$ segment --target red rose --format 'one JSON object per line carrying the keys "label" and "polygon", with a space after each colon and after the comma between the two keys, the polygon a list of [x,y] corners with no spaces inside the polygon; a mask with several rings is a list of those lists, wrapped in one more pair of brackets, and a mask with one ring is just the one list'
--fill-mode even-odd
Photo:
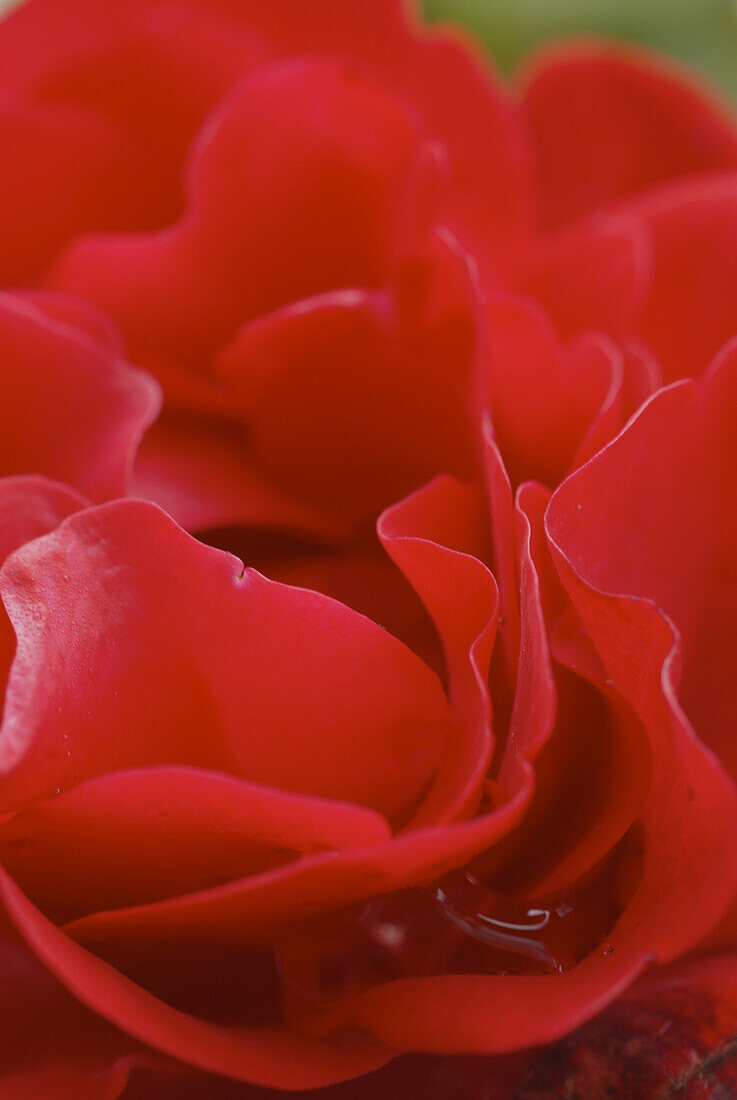
{"label": "red rose", "polygon": [[[503,90],[471,47],[444,31],[430,35],[389,0],[364,11],[339,0],[238,2],[29,0],[0,26],[0,74],[10,169],[0,189],[7,294],[0,305],[0,360],[5,398],[0,456],[4,705],[0,735],[0,970],[12,1000],[0,1043],[7,1096],[120,1096],[130,1067],[211,1072],[262,1087],[314,1090],[373,1071],[400,1054],[505,1055],[566,1035],[620,995],[651,962],[667,963],[700,944],[732,948],[737,862],[729,845],[737,817],[730,727],[737,547],[730,528],[736,481],[737,357],[731,288],[737,228],[737,129],[708,96],[652,59],[608,46],[562,51],[538,60],[516,92]],[[685,971],[687,987],[721,991],[710,962]],[[500,1090],[513,1080],[516,1062],[483,1063]],[[401,1086],[401,1076],[368,1078],[381,1089]]]}

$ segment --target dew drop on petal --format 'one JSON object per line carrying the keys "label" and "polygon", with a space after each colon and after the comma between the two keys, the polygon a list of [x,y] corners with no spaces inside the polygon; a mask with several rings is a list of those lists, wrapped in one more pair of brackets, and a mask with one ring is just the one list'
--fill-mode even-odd
{"label": "dew drop on petal", "polygon": [[551,970],[561,970],[560,965],[550,950],[542,934],[551,921],[551,909],[544,908],[513,906],[483,888],[473,875],[465,875],[466,884],[475,891],[475,896],[469,896],[469,891],[451,896],[441,887],[436,888],[435,897],[445,917],[461,932],[482,944],[515,955],[521,955],[534,960]]}

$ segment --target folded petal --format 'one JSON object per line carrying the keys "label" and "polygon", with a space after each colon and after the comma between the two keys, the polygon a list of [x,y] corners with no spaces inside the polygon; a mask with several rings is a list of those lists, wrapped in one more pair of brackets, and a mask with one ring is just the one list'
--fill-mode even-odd
{"label": "folded petal", "polygon": [[531,798],[533,784],[529,768],[519,767],[497,808],[487,808],[478,817],[454,823],[406,830],[389,842],[358,850],[309,855],[280,868],[212,888],[166,900],[95,913],[68,923],[65,930],[76,940],[92,947],[117,939],[129,941],[179,942],[188,938],[198,942],[204,938],[215,943],[246,944],[270,939],[298,922],[387,894],[432,882],[491,847],[518,825]]}
{"label": "folded petal", "polygon": [[[532,302],[517,298],[497,297],[490,299],[487,316],[488,361],[485,374],[488,400],[495,436],[514,484],[533,478],[554,487],[578,455],[586,434],[593,432],[606,443],[623,425],[621,406],[624,366],[620,350],[604,337],[583,337],[569,349],[563,347],[546,315]],[[608,425],[601,422],[608,413]]]}
{"label": "folded petal", "polygon": [[354,71],[346,61],[297,58],[267,66],[246,77],[223,102],[200,134],[190,156],[187,211],[181,221],[159,234],[92,237],[72,245],[56,266],[50,283],[92,299],[121,323],[135,355],[151,352],[188,364],[200,361],[248,319],[300,298],[345,286],[376,285],[386,276],[388,261],[394,250],[410,172],[418,153],[424,129],[408,105]]}
{"label": "folded petal", "polygon": [[[578,576],[574,601],[587,627],[592,614],[590,634],[605,663],[621,661],[614,623],[622,619],[622,629],[643,630],[648,621],[656,622],[655,604],[664,611],[678,630],[681,671],[672,668],[672,686],[700,736],[715,750],[733,774],[737,774],[737,748],[731,733],[731,716],[737,703],[732,672],[736,655],[732,624],[737,613],[737,527],[734,523],[737,457],[733,428],[737,407],[737,349],[731,344],[715,362],[701,384],[690,382],[675,384],[653,397],[618,439],[565,482],[553,498],[547,522],[550,535]],[[633,698],[644,690],[644,666],[638,661],[618,687]],[[668,634],[666,627],[656,630],[647,647]]]}
{"label": "folded petal", "polygon": [[494,859],[495,881],[505,893],[542,897],[572,887],[614,849],[640,815],[651,781],[651,753],[646,729],[598,673],[575,666],[567,672],[550,617],[550,583],[554,569],[545,540],[543,518],[550,494],[541,486],[529,482],[518,490],[515,512],[520,559],[520,589],[524,607],[520,673],[507,743],[499,768],[502,777],[515,753],[523,749],[535,761],[536,790],[526,817]]}
{"label": "folded petal", "polygon": [[[599,690],[616,689],[647,733],[652,761],[652,778],[634,828],[624,836],[634,860],[629,869],[611,867],[598,882],[597,891],[623,890],[609,929],[602,928],[602,939],[567,970],[538,975],[482,973],[477,962],[467,972],[398,979],[346,994],[298,1013],[299,1026],[316,1035],[354,1026],[369,1031],[394,1047],[443,1053],[498,1053],[548,1041],[567,1032],[611,1002],[653,959],[668,962],[702,939],[728,907],[737,884],[737,862],[730,839],[737,824],[735,788],[714,756],[698,741],[674,698],[678,640],[670,621],[644,598],[607,596],[599,586],[609,561],[626,570],[631,567],[633,533],[645,515],[627,500],[627,522],[617,529],[631,541],[616,552],[591,545],[586,536],[607,522],[619,483],[615,479],[584,495],[586,480],[624,447],[629,436],[638,439],[638,427],[659,414],[671,433],[675,424],[698,426],[693,385],[683,385],[656,395],[620,437],[561,487],[548,508],[548,529],[556,564],[565,586],[598,651],[605,670]],[[715,370],[711,389],[709,454],[725,456],[723,433],[729,414],[727,382],[735,373]],[[643,452],[637,460],[617,467],[623,491],[629,493],[642,478]],[[632,738],[632,766],[639,770],[636,723],[615,728],[616,739]],[[648,449],[666,471],[673,464],[673,443],[661,453]],[[609,825],[621,831],[627,819],[617,811]],[[652,547],[648,560],[659,568],[662,557]],[[695,541],[705,527],[697,521],[693,529]],[[683,476],[686,464],[678,463],[672,474]],[[637,796],[626,809],[637,813]],[[472,913],[464,927],[475,927]],[[586,668],[585,653],[578,662]]]}
{"label": "folded petal", "polygon": [[490,764],[493,746],[488,678],[499,610],[497,585],[483,562],[488,555],[483,494],[477,488],[442,477],[382,514],[376,527],[384,547],[414,587],[432,617],[444,649],[450,696],[455,726],[439,766],[438,776],[411,824],[439,823],[475,812],[481,798],[483,782]]}

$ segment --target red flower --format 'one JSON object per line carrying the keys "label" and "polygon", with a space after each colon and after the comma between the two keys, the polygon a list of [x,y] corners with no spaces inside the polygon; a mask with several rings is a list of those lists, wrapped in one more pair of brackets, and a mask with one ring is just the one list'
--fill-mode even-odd
{"label": "red flower", "polygon": [[[29,0],[0,27],[0,84],[10,169],[0,188],[4,281],[17,289],[0,303],[0,365],[4,386],[0,480],[3,708],[0,736],[0,972],[21,1010],[2,1024],[0,1070],[10,1095],[119,1096],[131,1066],[209,1071],[262,1087],[317,1089],[376,1069],[400,1053],[505,1055],[569,1034],[623,992],[651,962],[667,963],[703,942],[734,945],[736,758],[729,736],[737,555],[731,524],[737,471],[731,427],[737,414],[737,361],[731,288],[737,228],[737,129],[708,96],[652,58],[596,45],[541,57],[514,93],[503,90],[467,43],[418,28],[393,0],[362,10],[341,0],[233,2]],[[695,964],[683,981],[723,997],[709,964]],[[63,1043],[48,1022],[20,1043],[23,1020],[64,1015]],[[500,1088],[512,1088],[518,1062],[483,1063]]]}

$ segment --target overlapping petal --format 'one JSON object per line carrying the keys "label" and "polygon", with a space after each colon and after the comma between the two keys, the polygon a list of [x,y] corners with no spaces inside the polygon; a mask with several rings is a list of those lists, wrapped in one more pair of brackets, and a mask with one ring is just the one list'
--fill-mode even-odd
{"label": "overlapping petal", "polygon": [[[421,28],[399,0],[379,0],[371,14],[340,0],[314,0],[306,20],[300,0],[141,0],[101,7],[90,0],[30,0],[0,30],[0,124],[12,156],[0,194],[6,237],[4,276],[26,286],[0,302],[0,362],[5,386],[0,491],[2,725],[0,729],[0,971],[29,973],[27,1008],[68,1005],[65,1050],[22,1042],[5,1052],[10,1086],[116,1096],[131,1065],[184,1064],[261,1088],[315,1089],[371,1071],[402,1051],[507,1053],[566,1034],[619,995],[651,961],[667,962],[703,940],[735,897],[737,863],[723,840],[735,832],[734,665],[737,352],[731,344],[704,375],[704,364],[732,334],[737,129],[710,97],[643,54],[591,44],[538,59],[516,105],[462,38]],[[107,500],[133,491],[156,501],[211,544],[241,550],[247,565],[189,536],[152,503]],[[530,940],[502,914],[547,915]]]}
{"label": "overlapping petal", "polygon": [[[56,110],[61,125],[54,163],[57,176],[63,176],[77,113],[91,130],[85,146],[86,164],[103,169],[96,201],[82,173],[70,178],[68,201],[54,205],[50,191],[39,193],[41,218],[36,217],[35,246],[17,254],[17,277],[37,276],[64,240],[85,232],[109,229],[150,230],[170,222],[181,206],[180,175],[186,149],[208,112],[242,76],[278,58],[301,55],[344,59],[395,94],[415,104],[431,130],[450,150],[452,189],[447,216],[456,229],[467,225],[474,237],[483,237],[489,265],[506,265],[529,230],[531,201],[527,149],[510,96],[501,88],[487,62],[457,35],[427,33],[399,0],[373,5],[370,20],[330,0],[318,0],[306,21],[291,0],[278,0],[270,5],[143,0],[116,7],[34,0],[5,20],[0,37],[1,85],[13,99],[12,120],[32,111],[52,119]],[[17,148],[18,176],[32,181],[38,155],[37,147],[24,143]],[[30,208],[16,190],[15,222],[33,230]],[[437,86],[438,67],[456,90],[451,101]],[[459,116],[469,124],[458,127]]]}
{"label": "overlapping petal", "polygon": [[[696,740],[674,702],[669,683],[674,637],[668,622],[649,608],[647,633],[640,629],[636,649],[620,623],[607,625],[606,638],[607,679],[580,653],[578,665],[606,698],[614,685],[637,713],[636,719],[619,709],[619,725],[612,728],[624,771],[611,773],[612,794],[596,799],[595,818],[617,838],[636,815],[642,835],[636,842],[642,864],[621,904],[620,915],[602,943],[566,972],[538,976],[467,973],[397,980],[345,996],[300,1018],[317,1035],[341,1027],[367,1028],[392,1046],[438,1052],[498,1052],[550,1040],[565,1033],[615,997],[652,960],[668,961],[704,936],[730,902],[737,874],[737,865],[721,841],[735,826],[737,810],[733,788],[719,764]],[[530,488],[519,499],[536,522],[539,549],[545,493],[537,502]],[[589,850],[559,849],[558,858],[577,857],[579,870],[594,856],[589,825],[583,830]],[[646,731],[652,760],[652,780],[647,788],[647,751],[643,756],[641,727]],[[575,724],[574,714],[565,711],[561,732],[568,742]],[[570,567],[562,573],[580,613],[582,602],[569,579]],[[546,735],[537,746],[556,743],[548,718]],[[543,754],[537,764],[542,776],[552,760]],[[591,612],[584,620],[598,642]],[[691,902],[695,892],[703,904],[695,910]],[[582,479],[591,468],[591,463],[577,476]],[[584,802],[577,798],[576,805],[584,813]],[[642,672],[633,671],[633,658]],[[530,1003],[537,1007],[532,1019]]]}
{"label": "overlapping petal", "polygon": [[547,48],[527,66],[523,81],[524,113],[533,134],[539,216],[543,227],[553,228],[670,179],[737,167],[737,131],[728,109],[674,64],[636,47],[604,42]]}
{"label": "overlapping petal", "polygon": [[148,1057],[143,1048],[87,1010],[45,969],[4,921],[0,938],[0,971],[4,993],[1,1015],[0,1067],[4,1095],[10,1100],[26,1100],[33,1096],[53,1096],[59,1100],[75,1100],[82,1090],[92,1100],[115,1100],[124,1088],[131,1065],[161,1064],[160,1059]]}
{"label": "overlapping petal", "polygon": [[645,652],[661,636],[661,645],[673,644],[673,626],[658,627],[656,606],[666,613],[677,631],[678,651],[670,661],[668,693],[676,693],[700,737],[707,742],[734,773],[736,763],[730,725],[733,702],[733,631],[737,551],[733,501],[737,466],[733,428],[737,405],[737,355],[730,345],[715,362],[701,384],[685,382],[672,385],[652,398],[626,432],[557,490],[547,519],[550,535],[570,565],[563,577],[601,657],[613,676],[614,662],[621,664],[617,687],[635,702],[647,690],[652,672],[639,655],[620,649],[619,631]]}
{"label": "overlapping petal", "polygon": [[89,339],[84,331],[49,316],[29,300],[5,294],[0,303],[0,359],[2,363],[3,402],[1,415],[0,472],[4,475],[39,474],[68,484],[96,501],[125,494],[135,453],[142,434],[159,409],[159,390],[152,379],[122,361],[112,349]]}
{"label": "overlapping petal", "polygon": [[562,345],[551,323],[536,303],[523,298],[491,297],[487,307],[487,325],[485,378],[486,398],[494,426],[494,434],[514,484],[533,478],[552,487],[558,484],[570,467],[575,468],[617,433],[641,401],[653,391],[655,379],[650,362],[634,348],[620,348],[603,336],[591,334],[580,337],[567,348]]}
{"label": "overlapping petal", "polygon": [[[57,533],[25,547],[4,567],[5,602],[18,636],[18,650],[4,706],[3,803],[8,809],[109,771],[175,762],[219,769],[252,781],[308,794],[354,801],[396,816],[410,809],[432,775],[447,732],[448,708],[438,681],[422,662],[377,626],[318,594],[284,587],[243,569],[237,559],[193,541],[153,505],[122,501],[80,514]],[[98,736],[99,716],[105,713],[105,740]]]}
{"label": "overlapping petal", "polygon": [[90,238],[73,245],[61,259],[52,278],[55,286],[91,298],[122,323],[135,357],[166,358],[185,364],[197,363],[250,318],[299,298],[348,285],[377,285],[387,273],[387,264],[401,227],[402,179],[409,169],[423,135],[421,119],[406,105],[338,60],[292,59],[256,71],[237,86],[200,134],[189,165],[188,210],[179,224],[153,235]]}

